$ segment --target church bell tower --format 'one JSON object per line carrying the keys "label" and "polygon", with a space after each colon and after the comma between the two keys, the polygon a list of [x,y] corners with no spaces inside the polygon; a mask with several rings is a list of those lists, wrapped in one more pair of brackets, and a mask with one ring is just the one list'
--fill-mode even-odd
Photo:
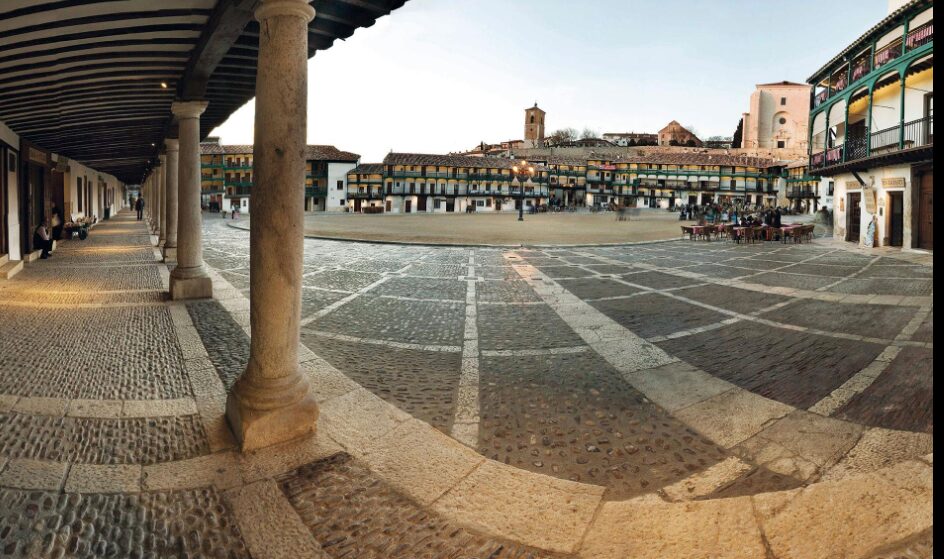
{"label": "church bell tower", "polygon": [[538,145],[542,143],[545,137],[545,111],[539,108],[536,101],[534,105],[535,106],[525,109],[525,118],[524,139],[532,145]]}

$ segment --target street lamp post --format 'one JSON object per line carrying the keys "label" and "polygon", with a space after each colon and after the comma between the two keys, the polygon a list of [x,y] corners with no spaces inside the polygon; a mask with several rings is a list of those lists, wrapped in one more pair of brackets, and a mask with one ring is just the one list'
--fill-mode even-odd
{"label": "street lamp post", "polygon": [[512,170],[514,176],[519,182],[519,214],[518,221],[523,221],[524,197],[524,183],[534,176],[535,170],[533,166],[528,165],[527,161],[522,160],[519,164],[513,165]]}

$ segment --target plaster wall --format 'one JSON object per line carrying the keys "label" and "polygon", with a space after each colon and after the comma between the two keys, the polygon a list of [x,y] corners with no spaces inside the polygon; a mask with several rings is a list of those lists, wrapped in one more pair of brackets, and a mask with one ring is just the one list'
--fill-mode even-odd
{"label": "plaster wall", "polygon": [[[327,190],[326,205],[325,210],[328,212],[344,212],[347,206],[347,175],[352,169],[356,167],[356,163],[328,162]],[[341,188],[337,188],[340,180]]]}
{"label": "plaster wall", "polygon": [[[912,187],[912,176],[911,165],[906,164],[870,169],[858,173],[867,184],[875,185],[876,202],[874,214],[867,212],[864,200],[861,206],[860,233],[859,245],[864,246],[868,224],[875,218],[877,226],[878,247],[888,245],[889,229],[888,219],[889,203],[888,192],[903,192],[903,247],[910,247],[914,245],[913,214],[915,205]],[[844,173],[831,177],[835,181],[834,226],[834,238],[845,241],[847,232],[848,194],[863,192],[862,188],[851,173]],[[904,186],[883,186],[883,180],[903,182]]]}

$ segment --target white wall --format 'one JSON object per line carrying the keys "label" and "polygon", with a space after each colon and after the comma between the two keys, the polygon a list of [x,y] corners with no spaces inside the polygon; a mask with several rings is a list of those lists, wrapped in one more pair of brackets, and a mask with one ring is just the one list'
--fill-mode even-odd
{"label": "white wall", "polygon": [[16,167],[7,170],[8,197],[6,206],[8,214],[8,237],[9,251],[8,256],[10,260],[18,260],[22,258],[20,247],[20,233],[18,193],[19,187],[17,169],[20,163],[19,156],[19,147],[20,141],[19,136],[7,127],[4,123],[0,120],[0,140],[12,147],[16,152]]}
{"label": "white wall", "polygon": [[[344,212],[347,206],[347,175],[352,169],[356,167],[356,163],[336,162],[328,162],[327,185],[326,208],[326,212]],[[341,189],[337,188],[338,181],[341,181],[342,185]]]}
{"label": "white wall", "polygon": [[[906,164],[872,169],[858,173],[867,184],[873,183],[876,193],[876,213],[878,244],[884,246],[889,233],[887,229],[887,212],[888,192],[903,192],[903,247],[912,247],[912,238],[917,233],[913,231],[911,218],[913,210],[911,171],[911,166]],[[856,182],[855,176],[850,173],[833,176],[835,182],[834,225],[834,238],[845,241],[846,231],[846,215],[849,210],[847,196],[850,192],[862,192],[861,187],[849,188],[848,184]],[[859,245],[864,244],[868,225],[874,215],[867,212],[864,200],[861,205],[860,236]],[[905,187],[884,188],[881,181],[888,178],[904,178]]]}

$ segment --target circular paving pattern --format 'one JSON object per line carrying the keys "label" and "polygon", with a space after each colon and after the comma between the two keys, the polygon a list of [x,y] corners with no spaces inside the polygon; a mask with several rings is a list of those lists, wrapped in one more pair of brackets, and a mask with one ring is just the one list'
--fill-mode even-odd
{"label": "circular paving pattern", "polygon": [[248,361],[248,233],[211,218],[204,222],[205,257],[214,278],[214,300],[179,303],[166,301],[167,267],[158,263],[141,224],[123,215],[97,227],[87,241],[65,243],[50,260],[30,264],[16,279],[0,284],[0,371],[0,551],[10,556],[243,556],[264,550],[277,556],[648,557],[717,555],[795,557],[820,556],[822,541],[852,557],[927,556],[933,548],[930,532],[933,366],[932,267],[928,256],[887,251],[859,252],[825,239],[802,245],[665,242],[640,245],[529,250],[385,245],[305,240],[301,363],[323,408],[317,436],[256,454],[238,454],[222,413],[227,391]]}
{"label": "circular paving pattern", "polygon": [[[837,475],[911,458],[931,451],[932,271],[922,256],[860,254],[829,242],[748,245],[678,241],[618,247],[593,247],[529,250],[381,245],[306,239],[302,341],[319,356],[377,396],[492,459],[526,470],[606,488],[605,499],[619,500],[659,490],[674,499],[700,499],[792,488]],[[210,219],[205,224],[206,261],[248,297],[248,234]],[[875,439],[894,440],[899,432],[910,444],[875,446]],[[713,481],[693,492],[681,489],[704,476]],[[207,328],[204,338],[209,351],[219,333]]]}

